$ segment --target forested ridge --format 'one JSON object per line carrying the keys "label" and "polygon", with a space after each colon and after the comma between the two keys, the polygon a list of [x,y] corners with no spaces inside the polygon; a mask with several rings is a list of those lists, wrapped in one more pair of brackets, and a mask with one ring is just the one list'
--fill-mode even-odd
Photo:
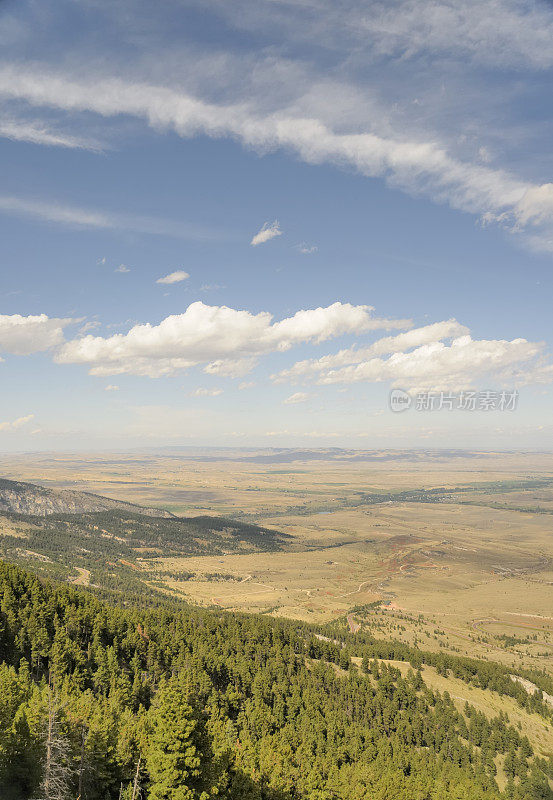
{"label": "forested ridge", "polygon": [[5,520],[9,525],[0,536],[0,557],[59,579],[65,579],[75,574],[75,569],[84,568],[90,572],[90,580],[94,585],[110,590],[117,589],[127,592],[142,592],[152,595],[152,590],[145,582],[151,578],[146,565],[147,558],[211,555],[239,552],[268,552],[281,550],[291,538],[288,534],[256,525],[220,517],[165,517],[140,514],[118,509],[108,511],[58,514],[54,513],[44,516],[4,512],[0,514],[0,524]]}
{"label": "forested ridge", "polygon": [[[0,796],[20,800],[150,798],[154,800],[207,800],[211,797],[248,800],[472,800],[553,798],[549,783],[553,773],[553,761],[536,757],[528,740],[502,715],[491,721],[468,704],[461,714],[447,694],[441,695],[426,686],[417,665],[427,656],[415,650],[404,653],[414,664],[406,676],[378,659],[400,657],[397,644],[373,641],[368,635],[336,642],[317,639],[314,627],[290,621],[172,605],[132,608],[116,607],[84,591],[42,580],[14,565],[0,564]],[[465,671],[465,680],[496,682],[498,690],[511,691],[505,671],[482,662],[452,657],[440,668]],[[351,661],[352,654],[362,658],[360,667]]]}

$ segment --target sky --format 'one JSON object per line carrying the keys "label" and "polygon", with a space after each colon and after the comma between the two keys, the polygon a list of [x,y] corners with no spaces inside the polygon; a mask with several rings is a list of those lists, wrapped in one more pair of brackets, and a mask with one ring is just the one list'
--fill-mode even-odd
{"label": "sky", "polygon": [[[0,0],[0,451],[174,446],[552,449],[553,152],[551,148],[553,53],[553,5],[522,0],[233,0],[166,0],[162,3],[122,0]],[[404,411],[390,404],[395,389],[405,393]]]}

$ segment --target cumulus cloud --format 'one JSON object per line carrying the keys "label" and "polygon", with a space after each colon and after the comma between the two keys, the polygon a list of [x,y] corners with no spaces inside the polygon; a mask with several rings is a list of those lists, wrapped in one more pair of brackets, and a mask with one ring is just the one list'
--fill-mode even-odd
{"label": "cumulus cloud", "polygon": [[278,236],[283,235],[279,225],[279,222],[276,220],[271,223],[266,222],[258,232],[253,237],[250,243],[253,247],[264,243]]}
{"label": "cumulus cloud", "polygon": [[45,314],[25,316],[16,314],[12,315],[0,315],[0,352],[16,355],[27,355],[48,350],[61,344],[64,340],[63,329],[75,320],[68,318],[50,318]]}
{"label": "cumulus cloud", "polygon": [[408,331],[392,337],[385,337],[364,348],[354,347],[344,349],[335,354],[327,355],[317,359],[312,359],[296,362],[292,367],[270,377],[276,382],[296,381],[308,379],[337,368],[362,362],[373,356],[389,354],[404,351],[414,347],[439,341],[445,339],[468,334],[470,330],[452,318],[451,320],[435,323]]}
{"label": "cumulus cloud", "polygon": [[296,392],[291,395],[282,402],[285,404],[296,404],[305,402],[309,399],[310,395],[304,392]]}
{"label": "cumulus cloud", "polygon": [[324,385],[345,383],[386,381],[411,391],[424,390],[458,390],[474,386],[483,379],[492,380],[508,386],[552,381],[553,377],[553,366],[545,361],[544,344],[529,342],[525,339],[503,340],[475,340],[468,335],[454,339],[449,345],[441,341],[424,345],[408,352],[393,353],[388,359],[374,358],[353,365],[321,371],[316,382]]}
{"label": "cumulus cloud", "polygon": [[283,352],[298,344],[309,342],[317,343],[346,334],[356,334],[371,330],[410,327],[410,320],[383,319],[373,316],[373,307],[337,302],[327,307],[299,311],[291,317],[275,322],[269,312],[252,313],[223,306],[210,306],[198,301],[191,304],[183,314],[168,316],[157,325],[148,323],[135,325],[127,333],[104,337],[90,335],[68,342],[57,351],[56,359],[57,363],[80,363],[89,365],[91,375],[107,375],[128,373],[155,377],[172,374],[200,364],[206,364],[206,371],[216,374],[243,374],[254,365],[256,357],[276,351]]}
{"label": "cumulus cloud", "polygon": [[184,281],[190,277],[188,273],[182,270],[178,270],[157,279],[156,283],[161,284],[172,284]]}
{"label": "cumulus cloud", "polygon": [[8,421],[0,422],[0,431],[13,431],[17,430],[21,428],[34,419],[35,415],[34,414],[30,414],[25,416],[20,417],[12,421]]}

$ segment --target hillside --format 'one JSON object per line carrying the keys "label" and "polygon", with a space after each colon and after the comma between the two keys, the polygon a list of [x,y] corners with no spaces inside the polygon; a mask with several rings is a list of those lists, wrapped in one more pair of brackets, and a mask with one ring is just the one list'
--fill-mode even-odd
{"label": "hillside", "polygon": [[[81,513],[52,513],[41,516],[17,513],[0,513],[0,555],[7,560],[32,568],[46,575],[117,592],[135,592],[152,594],[157,586],[163,590],[159,577],[170,570],[171,559],[193,556],[221,556],[234,553],[263,553],[281,550],[291,537],[276,530],[220,517],[195,517],[153,516],[119,508]],[[193,575],[183,575],[181,579],[189,579]],[[216,572],[225,573],[220,567]]]}
{"label": "hillside", "polygon": [[34,484],[4,479],[0,479],[0,512],[4,511],[28,515],[43,516],[54,514],[76,514],[86,512],[98,512],[119,509],[146,516],[167,517],[174,516],[169,512],[161,509],[144,507],[132,503],[116,500],[85,492],[70,490],[60,490],[47,488]]}
{"label": "hillside", "polygon": [[[430,656],[423,652],[350,634],[318,628],[295,622],[166,605],[155,610],[112,608],[83,591],[41,582],[29,573],[0,563],[0,785],[2,797],[17,800],[48,796],[44,786],[56,780],[60,797],[111,800],[134,797],[239,800],[454,800],[552,800],[553,759],[544,757],[504,712],[490,717],[468,702],[459,710],[448,692],[428,685],[418,666]],[[536,698],[530,699],[498,665],[447,656],[432,657],[436,672],[500,697],[515,697],[526,714],[543,716],[548,729],[552,713]],[[415,666],[403,672],[378,658],[410,659]]]}

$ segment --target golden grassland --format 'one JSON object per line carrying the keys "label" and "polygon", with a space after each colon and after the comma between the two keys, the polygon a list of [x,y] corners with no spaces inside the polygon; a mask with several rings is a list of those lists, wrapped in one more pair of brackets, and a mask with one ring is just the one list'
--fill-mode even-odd
{"label": "golden grassland", "polygon": [[[0,458],[2,476],[62,488],[74,488],[168,509],[182,515],[226,515],[280,530],[293,536],[290,546],[283,552],[180,558],[146,557],[137,551],[137,562],[148,581],[191,602],[315,621],[329,621],[373,602],[382,605],[357,616],[379,636],[392,636],[428,649],[446,648],[465,654],[553,670],[553,513],[553,484],[523,487],[482,486],[493,482],[526,481],[553,477],[553,455],[544,453],[410,454],[378,453],[370,460],[342,460],[331,452],[327,459],[261,463],[249,460],[256,452],[224,453],[217,455],[178,453],[109,455],[101,454],[14,456]],[[474,486],[474,490],[437,503],[390,501],[370,505],[363,494]],[[194,573],[191,579],[181,580],[178,573]]]}

